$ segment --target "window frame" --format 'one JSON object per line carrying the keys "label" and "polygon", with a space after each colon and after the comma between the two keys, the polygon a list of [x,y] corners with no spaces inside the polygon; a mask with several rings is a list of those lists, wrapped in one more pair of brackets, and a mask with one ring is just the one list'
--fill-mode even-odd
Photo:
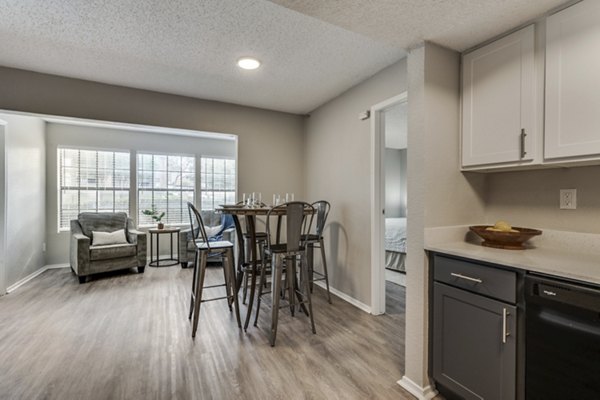
{"label": "window frame", "polygon": [[[113,184],[112,189],[107,190],[113,192],[113,212],[114,210],[114,196],[116,191],[127,191],[128,195],[127,210],[128,217],[131,213],[131,191],[132,183],[131,166],[132,152],[130,149],[116,148],[108,148],[89,146],[65,145],[58,144],[56,147],[57,195],[57,233],[70,231],[70,226],[61,227],[61,219],[63,210],[62,203],[62,197],[63,187],[61,177],[62,158],[60,154],[61,150],[91,151],[100,152],[108,152],[113,153],[123,153],[128,155],[129,159],[128,167],[129,177],[127,188],[116,188],[114,185],[115,172],[114,161],[113,162]],[[82,191],[81,180],[78,186],[68,186],[73,190]],[[80,178],[81,167],[79,164],[78,169],[78,174]],[[98,197],[96,203],[96,211],[98,211]],[[98,170],[97,158],[96,160],[96,173]],[[78,204],[78,214],[82,211]],[[96,186],[97,193],[101,190]]]}
{"label": "window frame", "polygon": [[[139,176],[141,165],[140,160],[140,156],[147,155],[155,156],[178,157],[189,157],[194,159],[194,165],[193,172],[194,176],[193,195],[192,203],[196,205],[198,188],[198,155],[191,153],[168,152],[149,150],[137,150],[135,153],[135,193],[136,223],[137,228],[145,229],[154,227],[157,223],[143,223],[140,219],[142,209],[140,206],[140,191],[145,190],[155,192],[154,186],[150,189],[140,187],[140,181]],[[174,227],[182,227],[189,226],[189,221],[177,223],[166,222],[168,211],[168,206],[167,208],[164,223],[167,225]],[[164,191],[168,193],[170,191],[177,191],[181,193],[188,191],[183,189],[173,189],[168,187],[164,189],[159,189],[156,191]],[[165,171],[168,175],[168,157],[167,160],[167,170]],[[186,212],[182,204],[182,213]],[[154,174],[154,169],[151,170]]]}
{"label": "window frame", "polygon": [[[200,162],[197,168],[200,174],[199,180],[200,182],[198,201],[199,210],[204,210],[202,207],[202,192],[213,192],[213,208],[215,204],[214,199],[214,192],[225,192],[224,200],[224,204],[227,204],[226,195],[227,192],[233,192],[235,201],[237,202],[238,184],[238,159],[237,154],[233,157],[227,156],[199,155]],[[204,174],[202,162],[203,159],[234,161],[235,162],[234,171],[234,179],[233,190],[214,190],[214,184],[213,189],[209,190],[202,190],[203,173]],[[214,171],[213,174],[214,177]]]}

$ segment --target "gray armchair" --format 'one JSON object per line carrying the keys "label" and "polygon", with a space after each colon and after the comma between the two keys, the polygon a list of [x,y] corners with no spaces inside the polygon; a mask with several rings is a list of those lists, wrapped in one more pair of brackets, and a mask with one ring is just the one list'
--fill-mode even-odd
{"label": "gray armchair", "polygon": [[[71,268],[78,277],[80,283],[85,283],[88,276],[97,273],[137,267],[139,273],[143,273],[147,262],[146,253],[146,233],[135,230],[132,221],[126,213],[80,213],[77,220],[71,220],[70,259]],[[92,231],[113,232],[124,228],[128,243],[96,246],[92,244]]]}

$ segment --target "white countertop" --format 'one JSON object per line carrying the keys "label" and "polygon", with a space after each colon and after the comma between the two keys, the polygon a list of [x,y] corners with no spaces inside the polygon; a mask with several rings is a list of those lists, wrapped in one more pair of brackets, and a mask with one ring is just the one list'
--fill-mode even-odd
{"label": "white countertop", "polygon": [[432,228],[426,234],[425,250],[438,252],[506,266],[600,285],[600,235],[553,231],[545,231],[540,238],[531,242],[526,250],[507,250],[484,247],[480,245],[480,240],[467,233],[469,227],[451,227],[449,228]]}

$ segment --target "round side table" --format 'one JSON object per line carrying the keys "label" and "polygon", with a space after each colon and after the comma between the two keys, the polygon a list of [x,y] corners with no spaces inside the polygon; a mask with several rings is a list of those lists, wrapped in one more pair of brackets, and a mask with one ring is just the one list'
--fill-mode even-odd
{"label": "round side table", "polygon": [[[179,256],[180,247],[179,244],[179,239],[178,235],[180,231],[180,228],[165,228],[161,229],[153,228],[148,230],[150,234],[150,262],[148,265],[152,267],[163,267],[176,265],[180,263]],[[160,235],[169,234],[169,258],[160,258]],[[177,251],[175,255],[173,255],[173,236],[175,233],[175,240],[177,244]],[[156,241],[155,251],[153,251],[154,236]]]}

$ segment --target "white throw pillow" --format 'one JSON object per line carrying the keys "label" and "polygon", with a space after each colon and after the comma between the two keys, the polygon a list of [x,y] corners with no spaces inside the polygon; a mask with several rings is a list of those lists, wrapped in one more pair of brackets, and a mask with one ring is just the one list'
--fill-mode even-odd
{"label": "white throw pillow", "polygon": [[207,237],[210,238],[214,236],[222,230],[223,226],[224,225],[220,225],[218,226],[211,227],[209,226],[205,226],[205,229]]}
{"label": "white throw pillow", "polygon": [[96,246],[118,244],[128,244],[125,234],[125,230],[121,229],[113,232],[92,231],[92,245]]}

